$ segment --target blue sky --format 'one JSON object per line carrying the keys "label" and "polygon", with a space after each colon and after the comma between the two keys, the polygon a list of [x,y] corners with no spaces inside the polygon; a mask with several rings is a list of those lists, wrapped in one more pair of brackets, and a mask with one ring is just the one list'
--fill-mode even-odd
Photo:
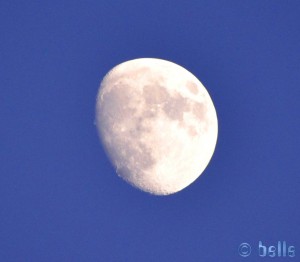
{"label": "blue sky", "polygon": [[[281,240],[300,249],[300,210],[299,141],[300,125],[299,117],[300,77],[300,3],[296,1],[126,1],[31,1],[3,1],[0,5],[0,81],[1,85],[0,106],[0,261],[214,261],[255,261],[259,259],[258,242],[262,241],[266,246],[275,245]],[[100,81],[112,67],[122,62],[139,57],[152,57],[170,60],[186,68],[199,78],[211,95],[217,111],[219,122],[219,136],[215,153],[207,169],[197,181],[181,192],[165,197],[153,196],[139,191],[129,186],[116,176],[101,147],[94,123],[95,101]],[[239,257],[238,248],[243,241],[252,245],[252,254],[247,258]]]}

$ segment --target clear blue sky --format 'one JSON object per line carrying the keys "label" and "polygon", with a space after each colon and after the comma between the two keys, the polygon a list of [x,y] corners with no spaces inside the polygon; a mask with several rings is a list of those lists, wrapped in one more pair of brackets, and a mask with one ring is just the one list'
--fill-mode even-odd
{"label": "clear blue sky", "polygon": [[[212,262],[229,261],[262,261],[257,254],[258,240],[269,246],[280,240],[296,247],[296,259],[300,257],[300,163],[299,159],[300,137],[300,102],[300,1],[217,1],[213,0],[199,1],[105,1],[101,0],[77,1],[12,1],[0,2],[0,239],[0,261],[9,262],[28,261],[32,262],[55,261],[144,261],[198,261]],[[152,57],[166,59],[182,65],[198,77],[207,88],[215,104],[219,120],[219,136],[215,154],[204,174],[193,184],[179,193],[165,197],[152,196],[132,188],[116,176],[101,147],[94,124],[95,101],[99,83],[108,70],[119,63],[139,57]],[[237,250],[242,241],[253,245],[253,254],[247,258],[240,257]]]}

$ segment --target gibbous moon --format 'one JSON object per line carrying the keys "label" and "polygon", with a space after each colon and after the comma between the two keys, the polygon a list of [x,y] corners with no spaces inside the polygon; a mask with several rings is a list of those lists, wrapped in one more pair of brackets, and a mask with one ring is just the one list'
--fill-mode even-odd
{"label": "gibbous moon", "polygon": [[207,166],[213,154],[216,145],[218,130],[218,125],[216,111],[212,101],[206,89],[194,75],[179,65],[165,60],[150,58],[142,58],[121,63],[108,72],[101,83],[97,97],[96,108],[96,124],[100,139],[110,160],[115,168],[118,175],[133,186],[147,192],[157,195],[167,195],[180,191],[189,185],[199,177]]}

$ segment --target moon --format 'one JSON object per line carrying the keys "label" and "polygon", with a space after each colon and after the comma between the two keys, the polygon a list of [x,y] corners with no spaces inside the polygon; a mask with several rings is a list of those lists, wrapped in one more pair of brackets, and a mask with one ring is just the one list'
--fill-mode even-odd
{"label": "moon", "polygon": [[210,95],[200,81],[191,73],[182,67],[172,62],[154,58],[140,58],[121,63],[108,72],[102,81],[97,95],[96,108],[96,126],[98,130],[99,136],[108,157],[115,168],[118,175],[131,185],[143,191],[157,195],[167,195],[175,193],[187,187],[199,177],[207,166],[214,152],[218,134],[218,124],[216,111]]}

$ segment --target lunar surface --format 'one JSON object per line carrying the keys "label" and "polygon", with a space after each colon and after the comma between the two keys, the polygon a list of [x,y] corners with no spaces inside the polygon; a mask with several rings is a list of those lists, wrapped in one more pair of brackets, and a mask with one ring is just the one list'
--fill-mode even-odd
{"label": "lunar surface", "polygon": [[108,72],[101,83],[97,97],[96,108],[96,124],[100,139],[110,160],[115,168],[118,175],[133,186],[150,193],[158,195],[167,195],[180,191],[189,185],[199,177],[207,166],[213,154],[217,140],[218,128],[216,111],[212,101],[206,89],[196,77],[184,68],[174,63],[160,59],[148,58],[142,58],[121,63]]}

